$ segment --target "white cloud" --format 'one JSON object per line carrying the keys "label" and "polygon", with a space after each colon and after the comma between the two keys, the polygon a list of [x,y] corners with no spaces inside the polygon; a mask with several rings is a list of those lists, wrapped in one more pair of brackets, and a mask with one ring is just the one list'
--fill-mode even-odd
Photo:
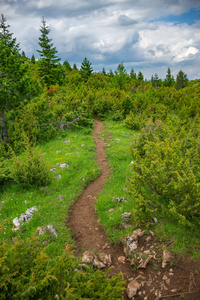
{"label": "white cloud", "polygon": [[200,77],[197,67],[200,62],[200,20],[193,25],[181,24],[176,24],[167,22],[158,22],[159,18],[166,17],[171,14],[178,15],[187,12],[192,8],[200,8],[200,0],[151,0],[75,0],[59,0],[55,1],[51,0],[29,0],[25,1],[21,0],[14,1],[4,0],[0,0],[2,12],[11,26],[11,30],[17,38],[21,45],[21,49],[30,57],[38,49],[38,38],[41,32],[39,31],[43,15],[51,30],[50,35],[63,61],[68,60],[73,63],[80,64],[85,56],[91,61],[93,66],[98,68],[99,63],[104,64],[109,69],[123,61],[129,71],[133,66],[136,71],[142,70],[145,76],[149,78],[156,72],[161,76],[165,76],[168,65],[175,71],[182,69],[192,77]]}

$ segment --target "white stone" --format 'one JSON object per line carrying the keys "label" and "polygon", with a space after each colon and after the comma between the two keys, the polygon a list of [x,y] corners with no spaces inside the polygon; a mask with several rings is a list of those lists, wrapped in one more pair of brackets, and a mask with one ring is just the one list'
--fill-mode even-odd
{"label": "white stone", "polygon": [[16,228],[20,228],[20,223],[18,217],[17,217],[13,220],[13,224]]}
{"label": "white stone", "polygon": [[60,168],[66,168],[64,167],[69,168],[69,165],[65,163],[61,163],[60,166]]}
{"label": "white stone", "polygon": [[140,284],[135,280],[134,280],[130,282],[127,287],[127,294],[130,300],[131,299],[137,294],[138,289],[140,289]]}
{"label": "white stone", "polygon": [[92,251],[86,251],[83,253],[82,262],[87,263],[93,263],[93,261],[96,256]]}
{"label": "white stone", "polygon": [[99,256],[100,259],[104,264],[105,265],[108,267],[110,267],[112,263],[111,254],[100,253]]}
{"label": "white stone", "polygon": [[48,230],[52,233],[53,233],[55,237],[57,237],[57,233],[55,229],[52,225],[47,225]]}

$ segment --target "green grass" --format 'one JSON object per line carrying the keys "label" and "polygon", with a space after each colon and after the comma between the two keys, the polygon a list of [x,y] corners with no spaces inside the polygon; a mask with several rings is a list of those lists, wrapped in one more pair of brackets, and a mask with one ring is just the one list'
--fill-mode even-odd
{"label": "green grass", "polygon": [[[107,157],[111,174],[105,185],[104,189],[99,196],[96,203],[96,208],[100,221],[103,225],[109,237],[113,243],[119,242],[120,238],[127,233],[132,232],[134,227],[134,223],[130,221],[131,227],[125,230],[121,225],[122,221],[121,214],[125,212],[129,212],[133,209],[134,205],[134,199],[130,197],[126,189],[126,178],[129,166],[132,160],[130,152],[130,145],[137,135],[137,134],[124,126],[123,123],[119,123],[112,121],[105,121],[104,124],[105,124],[102,136],[104,137],[107,143],[106,148]],[[127,202],[120,203],[112,198],[125,197]],[[109,212],[110,208],[114,208],[113,212]]]}
{"label": "green grass", "polygon": [[[51,172],[52,181],[50,185],[39,188],[22,189],[15,182],[4,187],[3,192],[0,197],[0,223],[5,222],[5,228],[1,234],[0,239],[8,241],[14,237],[22,239],[29,237],[36,232],[39,226],[54,225],[58,235],[57,239],[51,234],[46,234],[40,238],[44,240],[45,245],[49,245],[47,252],[52,257],[61,255],[67,243],[73,244],[70,231],[66,226],[66,220],[69,212],[69,208],[81,193],[88,183],[98,177],[100,170],[96,162],[96,156],[94,140],[92,134],[86,129],[69,131],[63,136],[59,136],[40,147],[49,169],[55,167],[55,172]],[[19,231],[14,232],[12,230],[13,226],[12,222],[14,218],[19,216],[32,206],[36,206],[38,210],[34,214],[33,218],[21,226]],[[69,168],[60,168],[56,163],[65,163],[69,165]],[[54,177],[59,174],[62,176],[59,180]],[[60,195],[64,198],[61,200],[57,199]],[[82,144],[86,145],[81,147]]]}

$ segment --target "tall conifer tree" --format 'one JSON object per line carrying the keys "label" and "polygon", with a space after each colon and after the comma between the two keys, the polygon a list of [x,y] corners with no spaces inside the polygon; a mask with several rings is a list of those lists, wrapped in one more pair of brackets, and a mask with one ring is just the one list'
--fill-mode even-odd
{"label": "tall conifer tree", "polygon": [[1,118],[2,134],[2,138],[3,142],[7,143],[8,134],[6,125],[5,116],[5,111],[16,106],[19,102],[22,96],[21,94],[22,90],[23,74],[24,76],[26,68],[25,70],[24,60],[19,51],[20,51],[19,44],[16,43],[16,38],[12,38],[12,34],[9,30],[10,25],[6,24],[6,20],[2,13],[0,24],[0,106]]}
{"label": "tall conifer tree", "polygon": [[52,39],[49,38],[50,29],[49,28],[46,24],[46,22],[43,17],[42,21],[42,25],[40,29],[41,35],[39,38],[39,43],[38,43],[41,48],[41,50],[37,50],[40,54],[40,59],[38,63],[38,70],[42,80],[46,85],[48,88],[52,85],[56,83],[57,79],[57,75],[56,72],[57,66],[60,60],[56,54],[57,52],[56,47],[53,47]]}

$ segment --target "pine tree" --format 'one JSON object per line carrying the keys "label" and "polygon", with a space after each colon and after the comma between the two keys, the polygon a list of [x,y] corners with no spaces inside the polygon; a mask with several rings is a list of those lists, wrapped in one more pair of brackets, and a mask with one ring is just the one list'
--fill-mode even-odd
{"label": "pine tree", "polygon": [[23,76],[26,70],[24,63],[23,65],[24,60],[22,56],[19,51],[20,51],[19,44],[16,43],[16,38],[12,38],[12,33],[10,33],[9,28],[10,26],[6,24],[6,20],[2,13],[1,17],[0,30],[0,107],[1,115],[2,137],[3,143],[7,143],[8,134],[6,125],[5,116],[5,111],[16,106],[19,102],[21,95]]}
{"label": "pine tree", "polygon": [[185,87],[186,86],[188,82],[187,76],[181,69],[177,75],[176,82],[176,89],[180,89]]}
{"label": "pine tree", "polygon": [[53,47],[53,43],[51,43],[52,39],[49,38],[50,29],[49,28],[46,24],[46,22],[43,17],[42,21],[42,25],[40,29],[41,35],[41,37],[39,37],[39,43],[38,43],[42,50],[37,50],[40,54],[40,59],[38,63],[38,70],[42,80],[46,85],[48,88],[52,85],[56,83],[56,74],[57,65],[60,60],[60,58],[58,58],[56,54],[57,52],[56,47]]}
{"label": "pine tree", "polygon": [[159,87],[161,84],[161,80],[159,78],[157,73],[155,73],[154,77],[152,74],[151,80],[152,84],[155,89]]}
{"label": "pine tree", "polygon": [[86,56],[82,63],[80,71],[80,73],[85,82],[86,82],[92,73],[93,69],[91,66],[91,63],[87,60]]}
{"label": "pine tree", "polygon": [[120,63],[118,66],[116,71],[115,72],[114,81],[116,88],[123,89],[128,81],[129,78],[126,70],[123,63]]}
{"label": "pine tree", "polygon": [[104,75],[106,75],[106,72],[104,67],[103,66],[101,74],[102,73]]}
{"label": "pine tree", "polygon": [[130,72],[130,78],[132,79],[136,79],[136,72],[135,74],[133,67]]}
{"label": "pine tree", "polygon": [[174,82],[174,78],[171,74],[171,71],[169,67],[168,68],[166,77],[164,81],[164,85],[170,87]]}
{"label": "pine tree", "polygon": [[33,54],[31,58],[31,63],[34,64],[35,64],[35,56]]}
{"label": "pine tree", "polygon": [[141,71],[139,71],[137,78],[139,81],[143,81],[144,79],[144,77]]}
{"label": "pine tree", "polygon": [[63,65],[66,70],[71,71],[72,69],[70,63],[68,61],[64,61]]}
{"label": "pine tree", "polygon": [[74,63],[73,66],[73,70],[78,70],[76,63]]}

